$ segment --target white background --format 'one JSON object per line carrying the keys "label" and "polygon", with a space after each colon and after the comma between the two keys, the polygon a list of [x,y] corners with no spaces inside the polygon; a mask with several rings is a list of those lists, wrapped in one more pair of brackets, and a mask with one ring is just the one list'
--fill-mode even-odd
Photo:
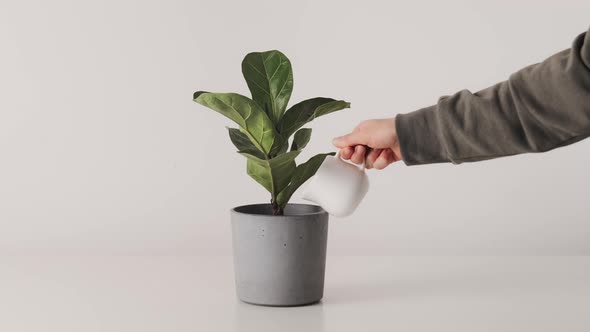
{"label": "white background", "polygon": [[[348,132],[359,120],[408,112],[435,103],[438,97],[465,88],[476,91],[507,78],[513,72],[570,46],[575,36],[589,28],[590,1],[571,1],[324,1],[32,1],[0,0],[0,253],[230,254],[229,208],[237,205],[267,201],[268,193],[245,174],[245,160],[235,153],[224,126],[231,124],[225,118],[191,101],[195,90],[248,92],[240,71],[240,61],[247,52],[281,49],[293,62],[295,84],[292,102],[319,95],[350,100],[353,108],[314,121],[312,141],[299,162],[318,152],[331,151],[330,138]],[[590,140],[544,154],[526,155],[473,164],[405,167],[402,163],[370,175],[372,188],[355,216],[332,220],[329,244],[330,255],[366,254],[387,255],[487,254],[492,255],[590,254],[590,227],[589,194],[590,144]]]}

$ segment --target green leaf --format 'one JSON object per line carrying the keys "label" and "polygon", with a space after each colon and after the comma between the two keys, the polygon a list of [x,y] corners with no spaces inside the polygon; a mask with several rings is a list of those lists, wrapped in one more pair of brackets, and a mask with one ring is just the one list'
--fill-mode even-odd
{"label": "green leaf", "polygon": [[264,153],[257,148],[252,142],[247,135],[238,129],[234,128],[227,127],[229,133],[230,139],[234,145],[238,150],[238,152],[250,154],[258,158],[265,159]]}
{"label": "green leaf", "polygon": [[284,190],[280,192],[277,198],[277,202],[280,207],[284,208],[288,202],[295,191],[304,183],[311,177],[314,175],[328,155],[335,155],[335,152],[329,153],[319,154],[309,159],[308,161],[297,166],[291,178],[291,182]]}
{"label": "green leaf", "polygon": [[283,138],[280,139],[282,139],[282,143],[281,144],[277,150],[277,154],[275,155],[279,155],[285,153],[286,153],[289,147],[289,142]]}
{"label": "green leaf", "polygon": [[312,129],[308,128],[302,128],[295,133],[293,141],[291,147],[291,151],[300,150],[302,150],[308,143],[311,137],[311,135]]}
{"label": "green leaf", "polygon": [[350,103],[340,100],[336,100],[329,98],[318,97],[306,100],[292,106],[285,114],[277,127],[279,131],[284,137],[288,138],[300,128],[317,117],[350,107]]}
{"label": "green leaf", "polygon": [[273,158],[286,152],[287,152],[289,146],[289,142],[281,135],[277,133],[274,144],[273,145],[270,152],[270,158]]}
{"label": "green leaf", "polygon": [[239,125],[257,148],[267,154],[269,153],[272,146],[277,135],[274,125],[265,113],[256,102],[244,96],[233,93],[211,93],[202,91],[194,92],[194,101],[211,109],[227,117]]}
{"label": "green leaf", "polygon": [[291,95],[293,87],[293,75],[290,61],[281,51],[271,50],[273,51],[249,53],[243,60],[242,65],[242,72],[253,98],[267,113],[270,118],[275,124],[279,122],[284,113]]}
{"label": "green leaf", "polygon": [[247,166],[247,173],[255,180],[267,189],[274,197],[288,185],[296,168],[295,159],[301,151],[292,151],[271,159],[261,159],[247,153],[240,153],[248,159]]}

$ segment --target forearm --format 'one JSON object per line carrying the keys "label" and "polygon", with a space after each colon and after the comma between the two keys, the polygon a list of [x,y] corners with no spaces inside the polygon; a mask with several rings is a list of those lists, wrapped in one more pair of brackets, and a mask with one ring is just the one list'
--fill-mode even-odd
{"label": "forearm", "polygon": [[541,152],[572,143],[590,136],[590,33],[579,35],[574,42],[572,48],[559,53],[538,64],[527,67],[512,75],[510,79],[474,94],[466,90],[461,91],[452,96],[442,97],[436,105],[396,117],[396,126],[403,159],[409,165],[445,162],[457,163],[483,160],[504,156],[530,152]]}

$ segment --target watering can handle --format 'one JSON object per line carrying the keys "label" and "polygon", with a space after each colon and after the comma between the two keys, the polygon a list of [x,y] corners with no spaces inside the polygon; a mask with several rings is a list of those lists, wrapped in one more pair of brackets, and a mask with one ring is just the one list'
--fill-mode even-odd
{"label": "watering can handle", "polygon": [[338,150],[335,157],[343,162],[345,162],[351,164],[360,168],[360,170],[364,172],[366,168],[366,163],[364,159],[362,165],[357,165],[356,163],[345,161],[345,160],[341,158],[340,154],[340,150]]}

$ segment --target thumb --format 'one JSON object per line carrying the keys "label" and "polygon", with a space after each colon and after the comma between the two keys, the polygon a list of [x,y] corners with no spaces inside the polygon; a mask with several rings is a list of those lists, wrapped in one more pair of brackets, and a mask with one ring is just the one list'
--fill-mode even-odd
{"label": "thumb", "polygon": [[358,132],[353,132],[349,134],[333,139],[333,145],[337,147],[338,148],[344,148],[349,146],[362,145],[366,145],[366,141],[365,137],[361,133],[357,131]]}

